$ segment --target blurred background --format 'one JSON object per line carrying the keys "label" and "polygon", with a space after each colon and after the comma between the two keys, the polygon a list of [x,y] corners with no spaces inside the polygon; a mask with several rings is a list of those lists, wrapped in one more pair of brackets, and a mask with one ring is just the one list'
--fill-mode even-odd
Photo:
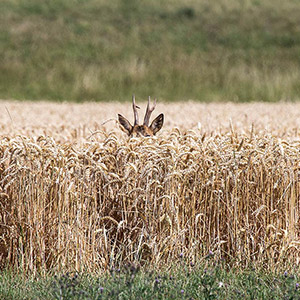
{"label": "blurred background", "polygon": [[296,0],[219,0],[215,1],[193,0],[114,0],[110,1],[98,0],[0,0],[0,99],[57,100],[75,101],[130,100],[133,93],[146,100],[148,95],[167,101],[184,100],[245,102],[250,101],[292,101],[300,98],[300,2]]}

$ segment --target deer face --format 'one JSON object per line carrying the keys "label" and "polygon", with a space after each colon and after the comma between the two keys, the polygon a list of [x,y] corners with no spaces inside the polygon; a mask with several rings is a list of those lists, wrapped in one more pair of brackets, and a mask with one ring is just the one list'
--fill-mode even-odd
{"label": "deer face", "polygon": [[164,120],[164,115],[162,114],[155,118],[149,127],[145,125],[136,125],[132,126],[128,120],[120,114],[118,114],[118,119],[120,124],[125,132],[131,137],[142,137],[140,136],[149,137],[153,136],[162,128]]}
{"label": "deer face", "polygon": [[155,108],[156,104],[156,99],[152,108],[150,108],[150,96],[148,99],[148,103],[143,125],[139,125],[138,122],[138,114],[137,109],[139,108],[135,103],[135,98],[133,95],[133,108],[135,121],[134,119],[134,125],[132,126],[128,120],[120,114],[118,114],[118,118],[119,122],[122,127],[123,130],[131,137],[149,137],[153,136],[162,128],[164,120],[164,116],[165,115],[161,114],[153,120],[150,126],[148,125],[151,114]]}

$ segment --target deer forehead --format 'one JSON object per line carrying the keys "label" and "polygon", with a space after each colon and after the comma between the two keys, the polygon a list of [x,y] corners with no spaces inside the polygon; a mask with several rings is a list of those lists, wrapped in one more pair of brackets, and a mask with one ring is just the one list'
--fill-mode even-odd
{"label": "deer forehead", "polygon": [[135,133],[139,133],[143,135],[153,135],[153,133],[151,129],[145,125],[135,125],[133,128],[132,132]]}

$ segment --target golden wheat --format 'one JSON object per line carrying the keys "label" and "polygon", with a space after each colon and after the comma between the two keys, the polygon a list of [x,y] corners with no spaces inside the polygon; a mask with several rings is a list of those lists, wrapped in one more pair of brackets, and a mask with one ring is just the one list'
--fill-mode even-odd
{"label": "golden wheat", "polygon": [[1,102],[3,117],[0,123],[0,236],[1,266],[9,265],[30,272],[53,270],[87,270],[93,272],[128,262],[158,264],[168,264],[182,252],[188,260],[195,261],[201,259],[211,251],[215,258],[243,264],[254,263],[265,264],[271,267],[287,262],[299,263],[300,140],[298,130],[300,123],[299,104],[201,104],[193,103],[161,104],[160,108],[165,112],[167,120],[162,134],[155,138],[127,139],[117,127],[115,122],[104,122],[114,118],[117,112],[129,113],[128,105],[112,103],[100,104],[66,104]]}

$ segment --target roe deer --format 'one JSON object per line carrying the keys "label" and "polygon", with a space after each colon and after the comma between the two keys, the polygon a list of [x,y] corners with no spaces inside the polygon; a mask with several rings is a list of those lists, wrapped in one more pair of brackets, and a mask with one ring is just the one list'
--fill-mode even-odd
{"label": "roe deer", "polygon": [[153,120],[150,126],[149,125],[150,118],[151,114],[154,110],[156,105],[156,99],[154,100],[154,104],[150,109],[150,95],[149,97],[143,125],[139,125],[138,114],[137,109],[141,108],[135,104],[135,97],[133,94],[132,100],[133,104],[134,118],[134,125],[132,126],[128,120],[120,114],[118,114],[118,118],[119,122],[122,127],[123,130],[131,137],[137,137],[141,136],[148,137],[153,136],[162,128],[164,120],[164,116],[165,115],[161,114]]}

